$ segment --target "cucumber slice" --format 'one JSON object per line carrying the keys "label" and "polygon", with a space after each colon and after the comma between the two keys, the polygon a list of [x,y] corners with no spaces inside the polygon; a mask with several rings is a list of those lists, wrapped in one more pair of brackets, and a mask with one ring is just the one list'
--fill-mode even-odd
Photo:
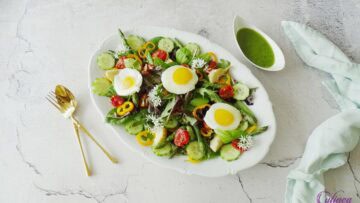
{"label": "cucumber slice", "polygon": [[193,160],[200,160],[204,158],[205,154],[205,149],[203,143],[197,141],[193,141],[187,145],[186,150],[188,157]]}
{"label": "cucumber slice", "polygon": [[238,100],[244,100],[249,96],[250,90],[247,86],[241,83],[237,83],[239,84],[234,85],[234,98]]}
{"label": "cucumber slice", "polygon": [[165,37],[159,36],[157,37],[155,37],[150,40],[150,41],[156,45],[157,46],[158,46],[158,42]]}
{"label": "cucumber slice", "polygon": [[97,64],[100,68],[104,70],[108,70],[113,68],[115,64],[115,60],[112,54],[108,53],[104,53],[100,54],[97,58]]}
{"label": "cucumber slice", "polygon": [[199,45],[195,43],[187,43],[185,46],[190,52],[191,50],[192,56],[198,56],[200,54],[201,50]]}
{"label": "cucumber slice", "polygon": [[169,129],[176,128],[178,125],[178,121],[175,119],[169,119],[164,125],[165,128],[171,128]]}
{"label": "cucumber slice", "polygon": [[174,44],[172,40],[168,38],[164,38],[160,40],[158,44],[158,48],[165,51],[169,53],[174,49]]}
{"label": "cucumber slice", "polygon": [[172,153],[173,149],[172,145],[169,143],[165,144],[163,147],[159,148],[152,148],[152,149],[155,155],[156,154],[158,156],[168,156]]}
{"label": "cucumber slice", "polygon": [[225,145],[221,148],[220,153],[221,158],[227,161],[232,161],[238,159],[241,154],[240,151],[236,150],[231,144],[226,144],[228,145]]}
{"label": "cucumber slice", "polygon": [[209,99],[202,97],[198,97],[193,99],[190,101],[190,103],[191,105],[196,107],[199,106],[209,103]]}
{"label": "cucumber slice", "polygon": [[98,78],[93,81],[91,87],[92,85],[92,92],[100,96],[106,96],[110,90],[110,89],[112,86],[112,84],[108,79],[104,78]]}
{"label": "cucumber slice", "polygon": [[138,36],[134,35],[129,35],[126,39],[127,43],[129,44],[130,48],[134,50],[138,50],[145,42],[146,41],[142,38]]}
{"label": "cucumber slice", "polygon": [[144,129],[143,123],[141,121],[133,120],[125,124],[125,128],[128,133],[134,135],[135,135],[140,132]]}

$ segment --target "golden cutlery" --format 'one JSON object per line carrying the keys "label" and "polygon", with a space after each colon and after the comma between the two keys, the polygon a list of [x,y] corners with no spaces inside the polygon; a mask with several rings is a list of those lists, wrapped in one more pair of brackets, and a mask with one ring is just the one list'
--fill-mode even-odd
{"label": "golden cutlery", "polygon": [[46,98],[49,102],[53,105],[62,113],[65,118],[70,118],[73,122],[76,135],[77,134],[80,147],[87,174],[90,174],[86,161],[82,147],[81,141],[79,135],[78,137],[79,129],[83,131],[104,153],[113,163],[117,163],[118,161],[117,159],[110,155],[110,154],[91,134],[73,115],[75,111],[77,106],[77,102],[74,96],[69,89],[61,85],[57,85],[55,89],[55,92],[51,91]]}

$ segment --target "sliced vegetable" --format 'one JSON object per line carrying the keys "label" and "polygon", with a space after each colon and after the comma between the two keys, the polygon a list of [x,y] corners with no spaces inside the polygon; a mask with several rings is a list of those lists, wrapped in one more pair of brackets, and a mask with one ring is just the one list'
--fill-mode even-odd
{"label": "sliced vegetable", "polygon": [[125,102],[117,108],[117,113],[119,116],[123,116],[131,112],[134,108],[134,104],[132,102],[128,101]]}
{"label": "sliced vegetable", "polygon": [[210,106],[209,104],[203,104],[205,105],[197,106],[197,107],[193,109],[192,114],[194,118],[200,121],[202,121],[205,116],[206,112],[209,110]]}
{"label": "sliced vegetable", "polygon": [[192,127],[190,126],[186,126],[186,130],[189,132],[190,140],[195,140],[196,138],[196,136]]}
{"label": "sliced vegetable", "polygon": [[98,78],[94,80],[92,84],[92,92],[100,96],[108,96],[109,91],[111,91],[112,86],[111,81],[105,78]]}
{"label": "sliced vegetable", "polygon": [[195,43],[188,43],[185,45],[185,49],[186,47],[191,53],[193,57],[196,56],[198,56],[200,54],[201,50],[199,45]]}
{"label": "sliced vegetable", "polygon": [[174,49],[174,44],[172,40],[168,38],[165,38],[161,39],[158,43],[158,48],[165,51],[169,53]]}
{"label": "sliced vegetable", "polygon": [[125,123],[125,129],[129,134],[134,135],[135,135],[143,130],[144,130],[144,126],[142,121],[136,120],[131,120]]}
{"label": "sliced vegetable", "polygon": [[152,149],[155,155],[156,154],[158,156],[170,156],[173,150],[173,148],[171,144],[170,143],[166,143],[165,145],[160,148],[157,148],[153,147]]}
{"label": "sliced vegetable", "polygon": [[145,42],[145,40],[141,37],[134,35],[128,35],[126,39],[126,40],[128,44],[132,50],[138,50]]}
{"label": "sliced vegetable", "polygon": [[152,58],[158,58],[162,60],[163,61],[165,61],[167,59],[168,55],[166,51],[159,49],[152,54]]}
{"label": "sliced vegetable", "polygon": [[221,158],[227,161],[232,161],[238,159],[241,154],[242,153],[231,146],[233,145],[229,144],[227,144],[223,146],[222,147],[220,151],[220,154]]}
{"label": "sliced vegetable", "polygon": [[202,160],[204,158],[205,154],[205,148],[203,143],[202,142],[194,141],[192,142],[191,142],[187,145],[186,150],[188,157],[193,160]]}
{"label": "sliced vegetable", "polygon": [[234,85],[234,98],[238,100],[244,100],[248,97],[250,92],[249,88],[245,85],[241,83],[236,83],[238,84]]}
{"label": "sliced vegetable", "polygon": [[147,130],[145,130],[140,132],[136,135],[136,139],[140,145],[144,146],[148,146],[152,145],[154,137],[152,133]]}
{"label": "sliced vegetable", "polygon": [[115,95],[111,97],[111,102],[114,107],[118,107],[122,105],[125,101],[125,99],[117,95]]}
{"label": "sliced vegetable", "polygon": [[100,68],[104,70],[108,70],[113,68],[115,64],[115,59],[113,55],[114,54],[107,53],[104,53],[100,54],[97,58],[97,63]]}
{"label": "sliced vegetable", "polygon": [[189,63],[192,57],[192,53],[187,48],[183,47],[176,51],[176,61],[181,64],[184,64]]}
{"label": "sliced vegetable", "polygon": [[182,128],[180,128],[176,131],[174,139],[174,144],[179,147],[182,147],[189,143],[190,137],[189,132],[186,130]]}
{"label": "sliced vegetable", "polygon": [[233,97],[234,95],[234,90],[232,86],[230,85],[226,85],[224,86],[219,89],[219,96],[224,99],[229,99]]}

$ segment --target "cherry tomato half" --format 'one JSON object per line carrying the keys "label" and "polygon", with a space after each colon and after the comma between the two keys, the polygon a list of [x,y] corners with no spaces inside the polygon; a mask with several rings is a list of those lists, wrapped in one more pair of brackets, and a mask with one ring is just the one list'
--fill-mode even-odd
{"label": "cherry tomato half", "polygon": [[219,96],[224,99],[228,99],[233,97],[234,95],[234,90],[232,86],[230,85],[226,85],[222,87],[221,87],[219,91]]}
{"label": "cherry tomato half", "polygon": [[128,57],[124,56],[121,56],[117,62],[115,66],[116,69],[124,69],[125,67],[125,65],[124,60]]}
{"label": "cherry tomato half", "polygon": [[153,53],[152,56],[154,58],[158,58],[162,60],[163,61],[165,61],[167,59],[168,55],[166,51],[159,49]]}
{"label": "cherry tomato half", "polygon": [[115,95],[111,97],[111,102],[114,107],[117,107],[121,105],[125,102],[125,99],[117,95]]}
{"label": "cherry tomato half", "polygon": [[187,130],[180,128],[176,131],[174,139],[174,144],[179,147],[183,147],[185,145],[189,143],[190,137],[189,132]]}
{"label": "cherry tomato half", "polygon": [[245,151],[243,148],[239,147],[239,144],[238,146],[239,140],[237,139],[235,140],[233,140],[231,144],[233,148],[234,148],[242,153]]}

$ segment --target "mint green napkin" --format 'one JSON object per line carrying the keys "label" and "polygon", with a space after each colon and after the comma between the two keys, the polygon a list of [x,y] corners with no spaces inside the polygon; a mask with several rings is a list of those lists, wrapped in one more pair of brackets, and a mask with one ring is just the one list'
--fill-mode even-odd
{"label": "mint green napkin", "polygon": [[[305,64],[314,68],[330,73],[333,79],[326,81],[323,83],[331,93],[343,112],[329,119],[316,128],[310,136],[306,145],[305,151],[298,167],[289,173],[288,178],[285,199],[285,203],[304,203],[317,202],[317,195],[321,192],[325,190],[323,173],[329,169],[336,168],[346,163],[347,157],[346,153],[352,151],[358,143],[360,135],[360,94],[360,65],[351,62],[349,58],[336,46],[323,35],[307,26],[293,22],[285,21],[282,24],[284,31],[292,43],[296,51]],[[324,195],[319,201],[324,203]]]}

